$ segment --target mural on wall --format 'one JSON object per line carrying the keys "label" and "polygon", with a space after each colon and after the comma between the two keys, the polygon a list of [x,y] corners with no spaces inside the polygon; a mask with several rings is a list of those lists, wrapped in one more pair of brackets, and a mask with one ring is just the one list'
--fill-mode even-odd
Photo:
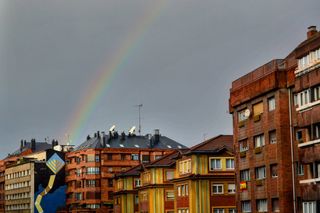
{"label": "mural on wall", "polygon": [[64,182],[64,168],[65,163],[63,159],[62,161],[63,156],[59,156],[57,153],[53,153],[49,158],[46,163],[44,167],[38,168],[36,185],[35,200],[35,213],[39,213],[48,212],[48,213],[55,212],[60,206],[65,204],[65,192],[66,186]]}

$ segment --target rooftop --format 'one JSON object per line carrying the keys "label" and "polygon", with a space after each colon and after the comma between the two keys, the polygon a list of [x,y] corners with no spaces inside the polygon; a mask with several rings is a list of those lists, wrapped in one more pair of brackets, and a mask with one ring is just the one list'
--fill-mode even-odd
{"label": "rooftop", "polygon": [[150,135],[150,134],[143,136],[139,136],[131,134],[126,135],[123,133],[119,135],[115,132],[116,133],[109,133],[109,135],[101,135],[98,131],[93,138],[88,137],[87,140],[77,147],[76,147],[74,151],[82,150],[86,149],[109,148],[132,148],[141,149],[145,148],[164,149],[183,149],[187,148],[187,147],[165,136],[160,135]]}
{"label": "rooftop", "polygon": [[231,135],[219,135],[217,136],[212,138],[205,141],[190,148],[190,151],[186,152],[186,154],[201,153],[214,153],[219,152],[224,149],[229,150],[227,151],[233,152],[233,136]]}

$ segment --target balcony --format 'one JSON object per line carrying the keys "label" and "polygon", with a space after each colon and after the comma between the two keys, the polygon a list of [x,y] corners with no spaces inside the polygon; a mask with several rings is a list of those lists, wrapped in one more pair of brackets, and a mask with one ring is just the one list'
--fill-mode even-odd
{"label": "balcony", "polygon": [[302,111],[307,110],[312,107],[320,104],[320,100],[316,100],[318,101],[311,102],[295,109],[298,111]]}
{"label": "balcony", "polygon": [[320,150],[320,139],[316,139],[318,140],[309,141],[304,143],[299,144],[299,157],[304,164],[312,163],[318,161],[320,161],[320,154],[319,156]]}
{"label": "balcony", "polygon": [[308,142],[303,142],[299,144],[298,145],[299,148],[313,145],[320,143],[320,139],[315,139],[317,140],[306,141]]}
{"label": "balcony", "polygon": [[300,180],[300,184],[307,184],[320,182],[320,177],[311,179]]}
{"label": "balcony", "polygon": [[[300,181],[300,187],[302,198],[305,200],[320,200],[320,178],[316,178],[318,179],[311,179]],[[316,181],[313,181],[314,180]]]}
{"label": "balcony", "polygon": [[296,78],[297,77],[303,75],[316,69],[320,67],[320,60],[318,60],[314,62],[309,64],[308,66],[298,69],[298,67],[295,71]]}

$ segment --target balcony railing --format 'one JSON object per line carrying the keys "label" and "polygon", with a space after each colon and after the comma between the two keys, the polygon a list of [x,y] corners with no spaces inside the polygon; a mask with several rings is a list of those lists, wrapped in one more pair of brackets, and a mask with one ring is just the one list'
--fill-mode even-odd
{"label": "balcony railing", "polygon": [[295,74],[297,77],[307,73],[311,71],[320,67],[320,60],[318,60],[314,62],[309,64],[307,67],[304,67],[300,69],[296,69]]}
{"label": "balcony railing", "polygon": [[315,183],[320,182],[320,177],[311,179],[300,180],[300,184]]}
{"label": "balcony railing", "polygon": [[316,140],[309,141],[298,144],[299,149],[301,147],[309,146],[320,143],[320,139],[316,139]]}
{"label": "balcony railing", "polygon": [[308,109],[316,105],[320,104],[320,100],[316,100],[318,101],[311,102],[295,109],[298,111],[303,111]]}

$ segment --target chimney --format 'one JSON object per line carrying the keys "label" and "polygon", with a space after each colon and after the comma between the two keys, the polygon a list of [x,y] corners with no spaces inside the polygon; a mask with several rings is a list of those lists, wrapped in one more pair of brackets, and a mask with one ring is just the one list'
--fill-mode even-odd
{"label": "chimney", "polygon": [[104,149],[106,146],[106,135],[104,131],[102,133],[102,144],[101,144]]}
{"label": "chimney", "polygon": [[308,26],[307,39],[309,39],[310,38],[318,32],[316,28],[316,26],[310,26],[309,28]]}
{"label": "chimney", "polygon": [[21,152],[24,146],[24,141],[22,139],[20,142],[20,152]]}
{"label": "chimney", "polygon": [[160,140],[160,130],[159,129],[155,129],[154,132],[154,141],[156,145]]}
{"label": "chimney", "polygon": [[25,147],[27,143],[25,139],[23,142],[24,142],[24,147]]}
{"label": "chimney", "polygon": [[35,139],[31,139],[31,150],[34,151],[36,150],[36,140]]}
{"label": "chimney", "polygon": [[101,138],[100,131],[97,131],[97,137],[100,138]]}
{"label": "chimney", "polygon": [[123,133],[122,131],[121,136],[121,141],[124,141],[126,136],[124,131]]}
{"label": "chimney", "polygon": [[90,135],[88,135],[86,139],[89,140],[91,139]]}
{"label": "chimney", "polygon": [[52,149],[56,146],[58,145],[58,141],[56,140],[52,140]]}

